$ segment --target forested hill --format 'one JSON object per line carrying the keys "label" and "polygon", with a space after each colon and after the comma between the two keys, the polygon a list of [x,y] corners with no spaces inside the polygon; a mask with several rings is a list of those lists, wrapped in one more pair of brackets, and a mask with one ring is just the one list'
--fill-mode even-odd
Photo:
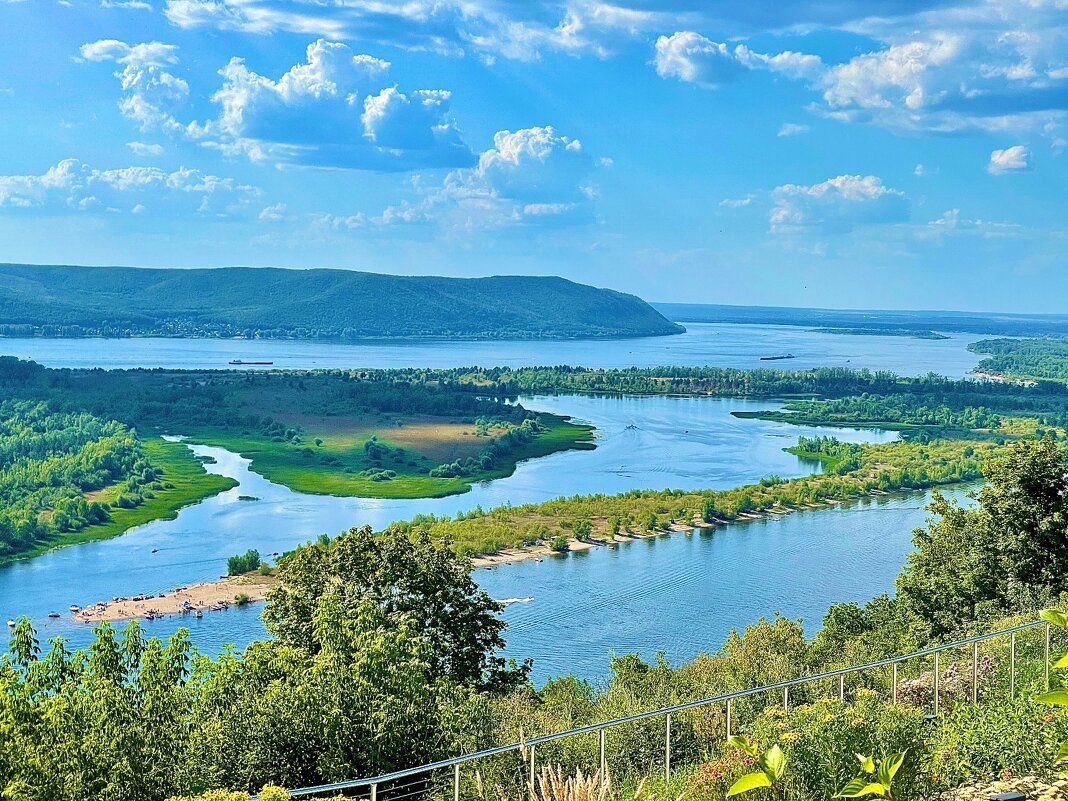
{"label": "forested hill", "polygon": [[241,336],[356,339],[390,337],[415,338],[446,337],[473,338],[603,338],[676,334],[684,331],[637,297],[552,277],[503,276],[473,279],[398,276],[341,270],[294,270],[263,268],[165,269],[0,264],[0,336]]}

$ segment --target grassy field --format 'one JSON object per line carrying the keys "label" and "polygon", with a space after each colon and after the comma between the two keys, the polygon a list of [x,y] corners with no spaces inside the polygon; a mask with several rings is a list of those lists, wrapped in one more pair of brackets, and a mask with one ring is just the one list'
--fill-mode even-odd
{"label": "grassy field", "polygon": [[[149,437],[142,440],[145,453],[153,465],[163,470],[162,482],[173,484],[173,488],[154,491],[156,497],[147,499],[140,505],[131,509],[114,508],[109,512],[111,519],[107,523],[90,526],[76,532],[65,533],[13,557],[0,558],[0,563],[36,556],[53,549],[81,543],[106,539],[122,534],[134,527],[159,519],[173,519],[181,508],[191,505],[236,486],[236,482],[229,478],[208,473],[202,464],[185,445],[175,442],[168,442],[156,437]],[[104,502],[112,500],[119,492],[118,488],[106,488],[86,495],[89,499]]]}
{"label": "grassy field", "polygon": [[[468,491],[473,483],[510,476],[520,461],[572,449],[593,449],[590,427],[572,423],[556,415],[542,415],[539,419],[546,429],[531,441],[517,448],[492,468],[468,476],[445,478],[430,477],[429,471],[444,462],[477,456],[496,432],[491,428],[487,435],[478,435],[474,424],[417,416],[391,415],[324,417],[286,415],[285,422],[300,425],[306,433],[301,443],[276,442],[254,433],[242,433],[227,429],[199,426],[183,432],[191,442],[222,447],[251,460],[251,469],[270,480],[302,493],[398,499],[443,497]],[[388,456],[377,460],[369,458],[364,446],[372,437],[391,450]],[[377,480],[361,472],[391,470],[397,475],[388,480]]]}

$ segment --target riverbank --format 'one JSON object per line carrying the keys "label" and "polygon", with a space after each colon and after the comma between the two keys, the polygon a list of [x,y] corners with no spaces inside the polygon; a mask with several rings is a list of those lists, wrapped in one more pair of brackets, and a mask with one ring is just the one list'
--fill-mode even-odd
{"label": "riverbank", "polygon": [[[795,512],[828,510],[864,500],[907,495],[925,490],[914,488],[904,488],[891,492],[873,489],[867,495],[854,497],[845,501],[833,499],[812,502],[797,508],[777,506],[765,511],[742,512],[734,519],[714,518],[711,522],[696,518],[690,525],[675,521],[662,528],[655,528],[646,533],[634,532],[602,535],[581,540],[573,536],[568,538],[566,551],[555,551],[545,543],[523,547],[506,548],[494,553],[473,555],[472,568],[489,570],[495,567],[554,557],[561,558],[570,553],[586,552],[600,547],[613,548],[624,544],[678,534],[690,534],[702,529],[712,530],[732,525],[779,519]],[[962,484],[943,485],[949,489]]]}
{"label": "riverbank", "polygon": [[[130,508],[112,506],[108,513],[110,520],[101,524],[92,525],[73,532],[66,532],[18,553],[0,557],[0,565],[39,556],[44,553],[69,546],[112,538],[124,534],[134,528],[153,521],[175,519],[180,510],[238,486],[238,482],[231,478],[208,472],[203,463],[185,444],[156,437],[145,437],[141,442],[146,457],[152,465],[162,471],[161,479],[171,487],[153,491],[153,497],[145,497],[140,505]],[[98,494],[94,500],[110,501],[106,490]]]}
{"label": "riverbank", "polygon": [[91,604],[74,613],[75,620],[90,624],[138,619],[151,619],[168,615],[189,614],[200,616],[205,612],[222,611],[232,606],[265,601],[268,591],[279,582],[277,578],[253,572],[216,581],[196,583],[157,595],[142,595],[116,598]]}

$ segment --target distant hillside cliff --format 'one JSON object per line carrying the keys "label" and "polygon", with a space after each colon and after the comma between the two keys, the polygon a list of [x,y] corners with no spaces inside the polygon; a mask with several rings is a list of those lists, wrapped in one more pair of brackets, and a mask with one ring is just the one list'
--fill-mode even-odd
{"label": "distant hillside cliff", "polygon": [[361,339],[368,338],[609,338],[677,334],[684,330],[635,296],[552,277],[503,276],[472,279],[397,276],[342,270],[292,270],[263,268],[163,269],[0,264],[0,336],[240,336]]}

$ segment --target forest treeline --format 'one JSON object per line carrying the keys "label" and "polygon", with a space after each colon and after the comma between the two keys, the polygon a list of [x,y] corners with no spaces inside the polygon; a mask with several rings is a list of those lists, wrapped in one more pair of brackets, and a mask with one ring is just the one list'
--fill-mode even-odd
{"label": "forest treeline", "polygon": [[[365,528],[321,540],[280,559],[263,616],[272,638],[211,658],[195,652],[184,629],[165,642],[147,638],[136,622],[119,635],[110,625],[99,626],[90,649],[72,653],[59,640],[44,648],[27,620],[18,622],[0,668],[0,793],[27,801],[157,801],[218,788],[254,793],[268,783],[292,788],[384,773],[523,738],[882,658],[980,631],[1012,615],[1027,615],[1066,596],[1068,561],[1064,522],[1068,514],[1068,464],[1060,444],[1050,438],[1021,440],[983,463],[987,481],[970,509],[935,498],[932,522],[915,533],[916,550],[898,579],[896,596],[832,607],[812,640],[798,621],[764,618],[730,634],[721,647],[680,666],[630,653],[611,659],[609,679],[597,685],[570,675],[536,688],[527,680],[528,666],[500,659],[505,633],[499,605],[476,586],[468,562],[422,528],[377,534]],[[960,666],[945,658],[941,678],[942,715],[927,720],[931,699],[931,662],[917,659],[901,667],[898,702],[890,704],[890,669],[848,676],[839,702],[837,681],[794,688],[788,713],[778,693],[735,699],[733,729],[784,749],[791,768],[783,799],[810,801],[827,798],[857,773],[855,754],[907,751],[910,758],[895,785],[895,800],[919,801],[962,782],[1005,774],[1049,776],[1068,717],[1021,696],[1043,676],[1040,664],[1022,670],[1024,656],[1042,649],[1019,635],[1016,671],[1010,680],[1006,642],[984,643],[980,652],[983,704],[974,706]],[[712,705],[671,717],[672,788],[654,784],[657,797],[716,798],[753,764],[725,749],[724,708]],[[604,754],[616,783],[664,775],[664,721],[650,718],[612,728]],[[465,774],[464,795],[478,784],[523,793],[525,755],[511,752],[478,763],[479,780]],[[597,733],[538,746],[539,763],[589,768],[597,757]],[[377,790],[382,799],[407,797],[413,786],[384,783]],[[437,785],[425,784],[414,789],[434,799]],[[441,796],[453,793],[450,771]]]}
{"label": "forest treeline", "polygon": [[[746,500],[725,497],[716,510],[725,520],[778,501],[786,506],[975,478],[979,462],[963,452],[987,439],[992,447],[1021,435],[1060,430],[1068,424],[1068,385],[1048,381],[1030,387],[1012,383],[952,380],[933,375],[909,378],[886,373],[835,368],[802,371],[681,368],[594,370],[573,367],[280,371],[84,370],[55,369],[0,356],[0,402],[44,404],[44,431],[88,418],[116,427],[108,443],[130,440],[136,450],[136,431],[209,435],[276,459],[273,476],[316,491],[336,492],[385,486],[399,498],[463,490],[470,480],[508,470],[515,459],[575,445],[587,432],[574,427],[531,451],[544,435],[543,419],[514,402],[521,395],[542,392],[618,392],[788,398],[787,412],[737,413],[799,423],[897,428],[911,441],[861,453],[846,473],[803,479],[777,490],[779,501],[763,490],[745,489]],[[9,556],[59,532],[91,525],[105,518],[109,509],[84,497],[106,485],[113,489],[109,504],[136,504],[159,483],[159,475],[148,476],[143,455],[114,460],[109,474],[68,478],[57,460],[31,465],[44,484],[9,507],[1,539]],[[534,513],[532,521],[500,512],[475,522],[438,521],[467,553],[480,553],[570,534],[560,528],[559,519],[597,518],[599,530],[610,531],[616,518],[621,530],[647,531],[667,520],[700,518],[707,498],[691,492],[685,505],[659,499],[652,493],[647,503],[628,505],[617,500],[600,510]],[[446,462],[436,461],[367,433],[358,451],[333,449],[304,421],[353,418],[386,432],[406,414],[470,423],[483,438],[480,451]],[[90,443],[63,439],[55,455],[80,461]],[[13,476],[30,463],[29,456],[17,458],[3,471]]]}
{"label": "forest treeline", "polygon": [[[82,412],[55,412],[44,401],[0,401],[0,556],[11,556],[64,532],[77,531],[109,520],[112,504],[121,508],[135,507],[164,487],[158,470],[147,459],[134,432],[121,423]],[[110,503],[87,499],[87,494],[114,485],[116,491]]]}
{"label": "forest treeline", "polygon": [[1068,381],[1068,339],[1060,338],[1040,339],[988,339],[969,344],[969,350],[987,356],[980,363],[977,370],[1014,379],[1028,381]]}

